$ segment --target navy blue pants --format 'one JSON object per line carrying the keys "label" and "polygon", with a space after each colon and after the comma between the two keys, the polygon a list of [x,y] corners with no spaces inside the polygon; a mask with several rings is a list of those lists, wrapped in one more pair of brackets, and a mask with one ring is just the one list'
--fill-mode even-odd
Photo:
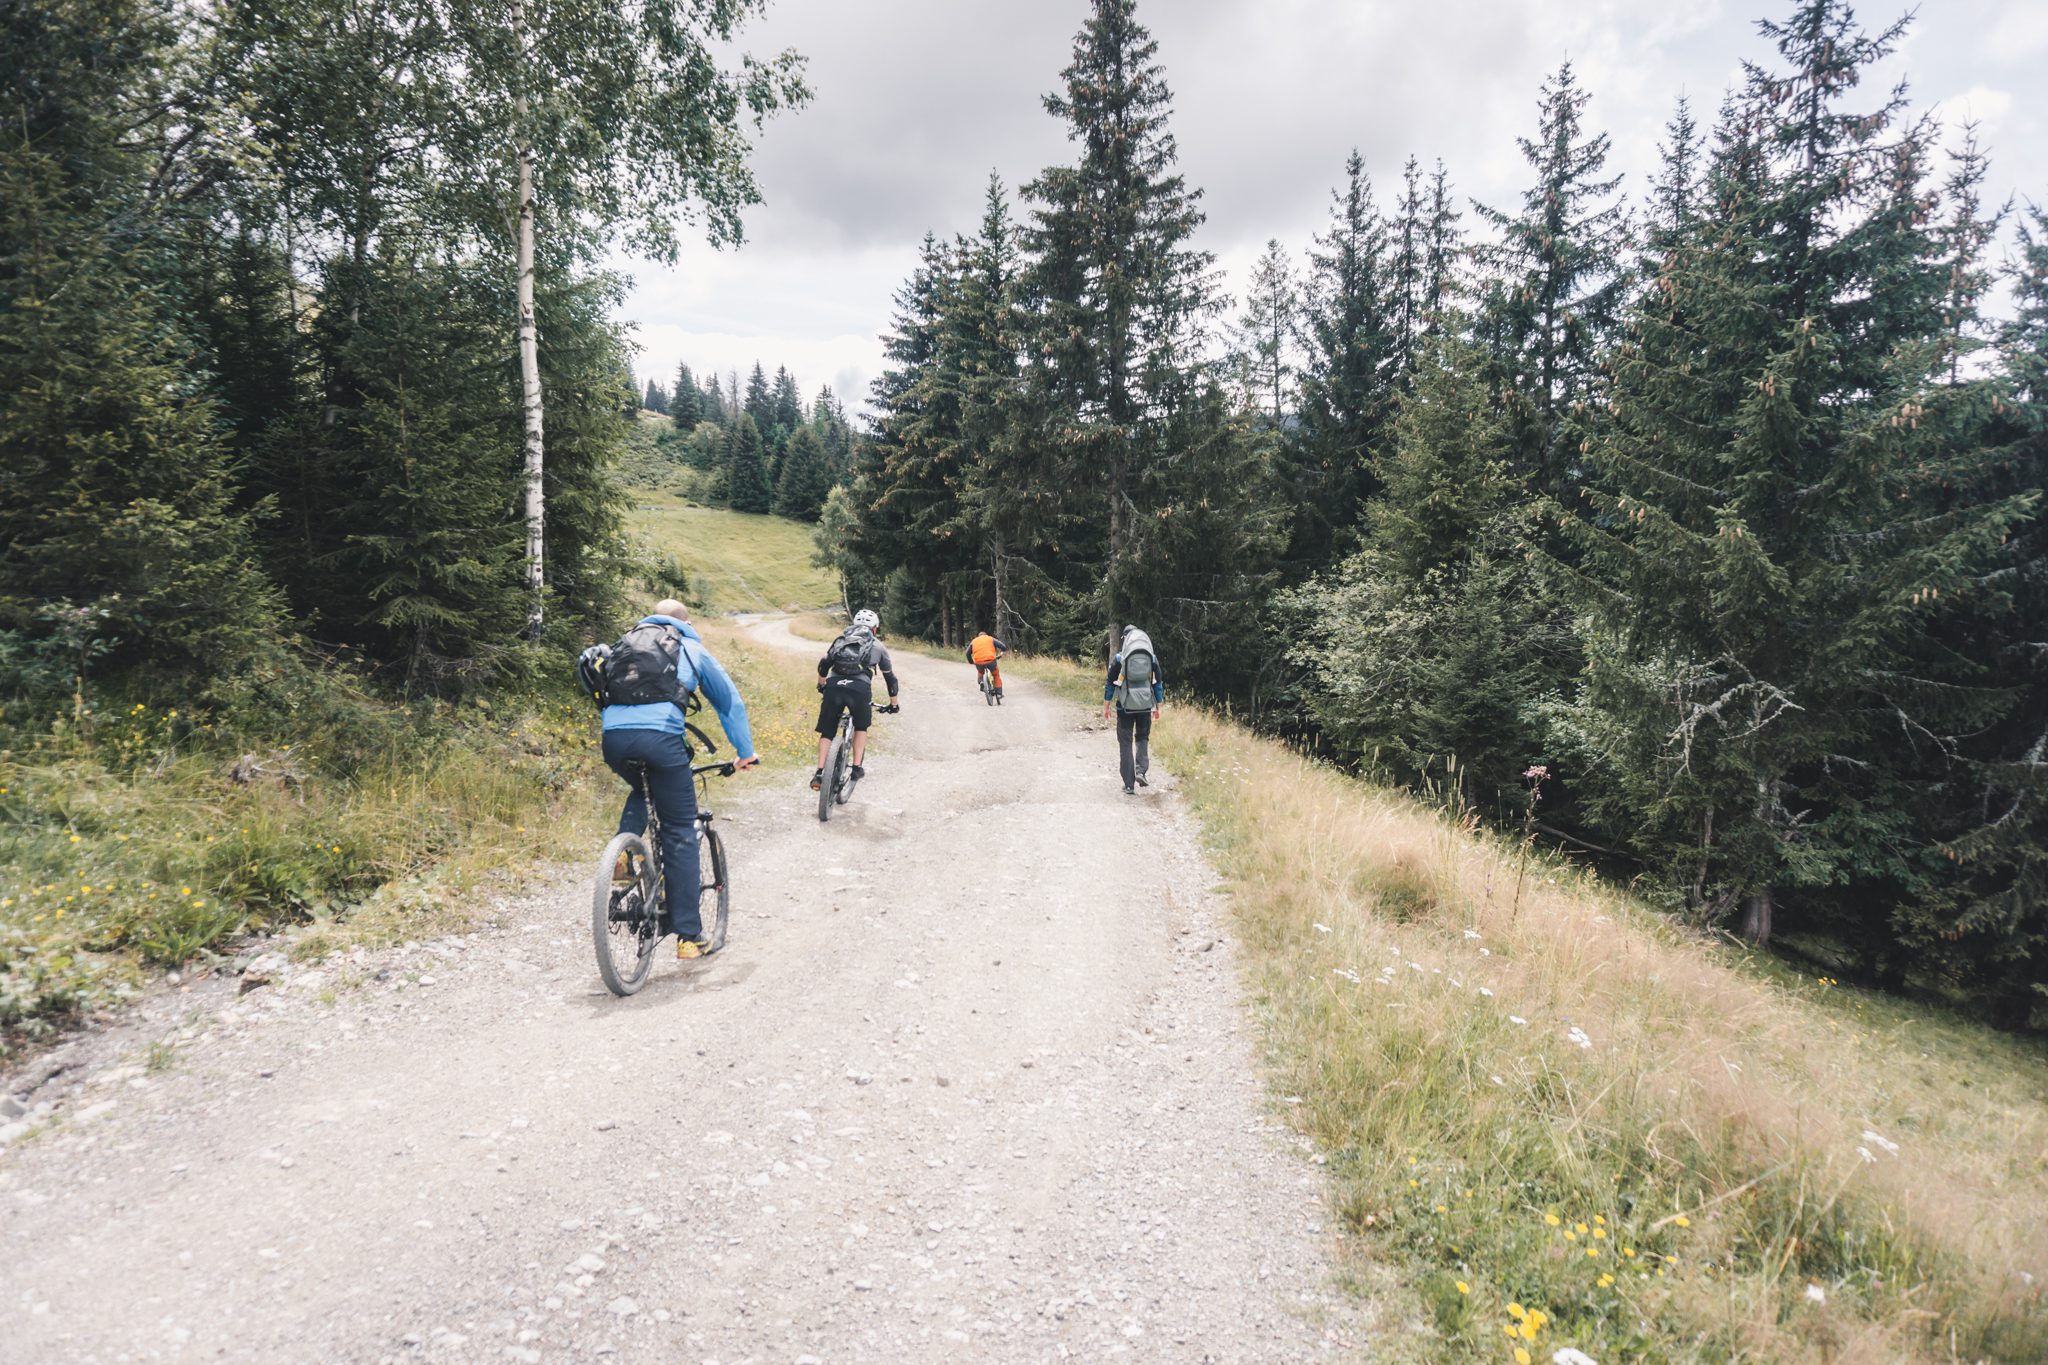
{"label": "navy blue pants", "polygon": [[666,902],[673,929],[680,937],[694,938],[701,934],[699,848],[695,781],[690,774],[691,753],[682,735],[650,729],[615,729],[602,732],[604,761],[632,788],[618,823],[618,833],[643,834],[647,825],[646,797],[633,764],[646,764],[646,784],[660,821],[661,850],[666,886]]}

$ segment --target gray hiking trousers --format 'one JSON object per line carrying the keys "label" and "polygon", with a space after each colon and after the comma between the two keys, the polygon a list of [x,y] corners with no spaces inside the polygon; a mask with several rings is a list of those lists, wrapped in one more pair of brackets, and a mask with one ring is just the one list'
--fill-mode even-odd
{"label": "gray hiking trousers", "polygon": [[1153,718],[1150,710],[1134,712],[1119,710],[1117,714],[1117,726],[1120,772],[1125,789],[1132,788],[1136,779],[1145,778],[1149,771],[1149,740]]}

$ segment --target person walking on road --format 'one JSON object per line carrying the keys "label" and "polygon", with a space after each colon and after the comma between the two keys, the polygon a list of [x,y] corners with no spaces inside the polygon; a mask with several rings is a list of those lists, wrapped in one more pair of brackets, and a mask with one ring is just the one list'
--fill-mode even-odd
{"label": "person walking on road", "polygon": [[817,791],[823,782],[824,767],[842,713],[851,710],[853,727],[851,775],[855,782],[865,777],[863,762],[872,716],[872,673],[880,669],[891,704],[898,704],[899,684],[889,652],[878,638],[879,618],[872,610],[863,609],[856,614],[851,625],[834,640],[817,664],[818,688],[822,695],[816,731],[819,736],[819,765],[809,785]]}
{"label": "person walking on road", "polygon": [[984,671],[990,674],[995,694],[999,699],[1003,693],[1003,684],[999,661],[1000,656],[1008,651],[1006,644],[984,629],[968,643],[965,657],[976,667],[978,687]]}
{"label": "person walking on road", "polygon": [[[650,793],[659,819],[668,929],[676,933],[678,959],[699,958],[710,947],[701,926],[698,889],[700,880],[696,793],[684,708],[694,693],[710,701],[736,754],[735,767],[746,770],[757,764],[746,707],[731,679],[703,645],[680,600],[663,599],[614,645],[590,647],[578,660],[579,675],[602,706],[602,751],[605,763],[629,785],[617,832],[644,834]],[[631,872],[621,866],[613,875],[623,881]],[[645,788],[638,769],[645,767]]]}
{"label": "person walking on road", "polygon": [[1124,794],[1134,794],[1137,786],[1148,786],[1149,740],[1153,721],[1159,716],[1163,701],[1163,680],[1156,653],[1148,635],[1135,625],[1125,625],[1121,648],[1110,662],[1105,684],[1103,715],[1106,721],[1114,708],[1116,715],[1120,772]]}

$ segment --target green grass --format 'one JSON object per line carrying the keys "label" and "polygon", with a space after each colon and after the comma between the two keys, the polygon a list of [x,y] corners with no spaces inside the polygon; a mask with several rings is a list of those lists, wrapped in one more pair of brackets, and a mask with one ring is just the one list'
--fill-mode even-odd
{"label": "green grass", "polygon": [[811,564],[813,549],[810,526],[774,516],[753,515],[693,505],[673,493],[635,490],[628,518],[630,531],[660,558],[673,558],[688,576],[691,598],[704,613],[765,612],[823,607],[837,600],[839,587],[833,576]]}
{"label": "green grass", "polygon": [[602,830],[601,812],[588,795],[610,779],[597,762],[593,713],[564,688],[470,703],[396,705],[354,691],[344,674],[304,678],[288,748],[171,707],[129,702],[36,726],[14,716],[0,760],[0,1052],[135,990],[145,972],[225,949],[250,932],[310,926],[295,942],[297,952],[444,931],[467,922],[477,901],[471,892],[488,873],[580,850]]}
{"label": "green grass", "polygon": [[1278,1085],[1301,1101],[1286,1111],[1326,1155],[1335,1203],[1358,1248],[1397,1268],[1411,1300],[1405,1315],[1431,1324],[1425,1342],[1385,1342],[1388,1352],[1454,1360],[1548,1360],[1561,1345],[1610,1361],[2048,1359],[2048,1056],[2040,1047],[1898,1000],[1848,990],[1690,935],[1580,868],[1531,853],[1396,793],[1355,781],[1200,711],[1180,708],[1155,731],[1154,747],[1176,775],[1230,884],[1257,1008]]}

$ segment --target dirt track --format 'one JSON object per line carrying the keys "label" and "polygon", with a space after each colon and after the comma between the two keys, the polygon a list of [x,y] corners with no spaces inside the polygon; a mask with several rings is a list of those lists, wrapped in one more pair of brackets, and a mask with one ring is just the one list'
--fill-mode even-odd
{"label": "dirt track", "polygon": [[[733,935],[725,952],[690,970],[662,956],[644,993],[618,1001],[597,983],[587,934],[587,868],[560,868],[498,908],[489,931],[299,971],[238,999],[230,979],[156,991],[116,1028],[78,1038],[53,1058],[69,1068],[29,1093],[51,1060],[7,1082],[30,1102],[54,1102],[45,1130],[0,1151],[0,1361],[153,1360],[809,1360],[1289,1359],[1347,1353],[1361,1308],[1332,1284],[1319,1172],[1287,1137],[1252,1066],[1226,914],[1162,775],[1137,799],[1118,790],[1113,736],[1086,728],[1086,714],[1017,682],[1001,711],[982,705],[969,670],[899,653],[905,712],[880,719],[869,781],[826,827],[797,774],[758,770],[713,788],[734,865]],[[772,620],[753,627],[763,643],[816,652]],[[147,1069],[146,1045],[174,1042],[171,1066]]]}

